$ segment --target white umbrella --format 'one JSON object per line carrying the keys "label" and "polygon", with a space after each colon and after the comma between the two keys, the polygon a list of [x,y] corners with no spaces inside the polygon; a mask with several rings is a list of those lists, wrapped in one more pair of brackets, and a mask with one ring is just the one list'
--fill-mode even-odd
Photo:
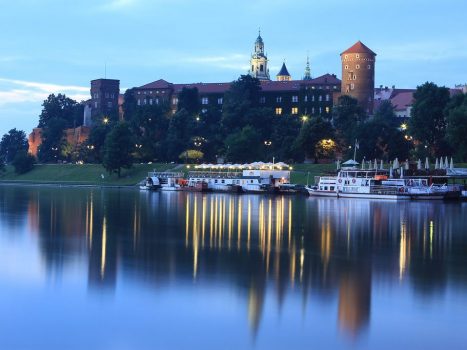
{"label": "white umbrella", "polygon": [[389,177],[392,178],[393,178],[393,170],[392,165],[389,169]]}
{"label": "white umbrella", "polygon": [[408,170],[409,168],[409,163],[408,159],[406,159],[405,164],[405,169]]}
{"label": "white umbrella", "polygon": [[394,169],[398,169],[399,167],[399,162],[397,157],[396,157],[393,163],[393,165]]}
{"label": "white umbrella", "polygon": [[380,164],[380,168],[382,171],[384,167],[383,166],[383,161],[381,158]]}
{"label": "white umbrella", "polygon": [[404,176],[404,169],[402,166],[400,169],[400,178],[403,178]]}
{"label": "white umbrella", "polygon": [[451,156],[450,163],[450,169],[453,169],[454,167],[453,159]]}
{"label": "white umbrella", "polygon": [[336,165],[338,171],[340,168],[340,161],[339,158],[336,162]]}
{"label": "white umbrella", "polygon": [[422,168],[422,164],[420,159],[418,159],[417,166],[417,170],[421,170]]}
{"label": "white umbrella", "polygon": [[429,170],[430,166],[429,165],[429,161],[428,157],[426,157],[425,164],[425,169],[428,170]]}
{"label": "white umbrella", "polygon": [[359,164],[359,163],[355,161],[352,159],[351,159],[343,163],[342,164],[342,165],[347,166],[355,166]]}
{"label": "white umbrella", "polygon": [[364,159],[362,160],[361,169],[364,170],[365,168],[365,160]]}
{"label": "white umbrella", "polygon": [[436,158],[435,165],[435,169],[439,169],[439,165],[438,158]]}
{"label": "white umbrella", "polygon": [[444,162],[445,168],[446,169],[449,167],[448,158],[446,155],[445,160],[445,164]]}
{"label": "white umbrella", "polygon": [[443,159],[444,158],[440,157],[439,165],[439,169],[443,169],[444,168],[444,164]]}
{"label": "white umbrella", "polygon": [[374,160],[374,167],[373,167],[376,171],[378,168],[378,166],[376,158]]}

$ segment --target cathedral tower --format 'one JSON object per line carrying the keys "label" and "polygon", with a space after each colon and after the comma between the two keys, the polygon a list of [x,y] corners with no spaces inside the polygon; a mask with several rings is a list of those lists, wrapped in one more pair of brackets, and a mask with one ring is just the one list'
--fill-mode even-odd
{"label": "cathedral tower", "polygon": [[304,80],[312,80],[311,74],[311,70],[309,61],[309,57],[307,56],[306,66],[305,69],[305,73],[303,79]]}
{"label": "cathedral tower", "polygon": [[284,61],[280,71],[279,72],[276,76],[277,81],[289,81],[291,80],[291,76],[288,71],[286,67],[285,63]]}
{"label": "cathedral tower", "polygon": [[250,75],[261,80],[270,80],[269,73],[267,66],[267,61],[268,63],[267,57],[264,52],[264,43],[262,38],[260,32],[255,42],[255,50],[251,57],[250,66],[251,66]]}
{"label": "cathedral tower", "polygon": [[364,111],[369,114],[373,114],[374,94],[375,62],[376,54],[361,42],[359,41],[353,45],[353,46],[341,53],[342,71],[341,95],[348,95],[357,99]]}

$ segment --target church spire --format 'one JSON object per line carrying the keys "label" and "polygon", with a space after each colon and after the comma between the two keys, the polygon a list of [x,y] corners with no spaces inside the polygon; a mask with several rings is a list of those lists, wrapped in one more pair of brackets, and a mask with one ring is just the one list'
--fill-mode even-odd
{"label": "church spire", "polygon": [[303,78],[303,80],[310,80],[312,79],[311,74],[311,72],[309,60],[309,56],[307,54],[307,59],[306,63],[305,74]]}
{"label": "church spire", "polygon": [[264,51],[264,44],[263,40],[261,36],[261,31],[259,28],[257,40],[255,41],[254,52],[251,57],[250,64],[251,69],[250,71],[250,75],[257,78],[261,80],[270,80],[269,75],[269,70],[267,66],[268,61],[267,56]]}

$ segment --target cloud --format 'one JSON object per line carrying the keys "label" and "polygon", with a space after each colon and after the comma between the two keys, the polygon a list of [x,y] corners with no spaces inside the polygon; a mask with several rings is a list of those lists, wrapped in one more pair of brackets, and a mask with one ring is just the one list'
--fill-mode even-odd
{"label": "cloud", "polygon": [[10,79],[4,78],[0,78],[0,105],[15,104],[29,102],[40,103],[53,93],[64,93],[69,97],[78,101],[89,99],[89,87],[76,86],[72,85],[63,85],[47,83],[35,82]]}
{"label": "cloud", "polygon": [[138,0],[111,0],[100,6],[99,9],[103,11],[115,11],[125,9],[134,5],[140,1]]}

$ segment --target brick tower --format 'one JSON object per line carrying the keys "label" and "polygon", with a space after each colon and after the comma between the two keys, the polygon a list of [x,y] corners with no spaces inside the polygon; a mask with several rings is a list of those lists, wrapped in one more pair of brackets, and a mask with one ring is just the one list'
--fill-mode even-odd
{"label": "brick tower", "polygon": [[361,42],[359,41],[340,54],[342,65],[342,76],[341,95],[348,95],[357,99],[364,111],[369,114],[373,114],[375,65],[375,60],[376,54]]}
{"label": "brick tower", "polygon": [[101,115],[108,116],[114,114],[118,116],[118,109],[119,87],[119,80],[109,79],[97,79],[91,81],[91,113],[93,117]]}

